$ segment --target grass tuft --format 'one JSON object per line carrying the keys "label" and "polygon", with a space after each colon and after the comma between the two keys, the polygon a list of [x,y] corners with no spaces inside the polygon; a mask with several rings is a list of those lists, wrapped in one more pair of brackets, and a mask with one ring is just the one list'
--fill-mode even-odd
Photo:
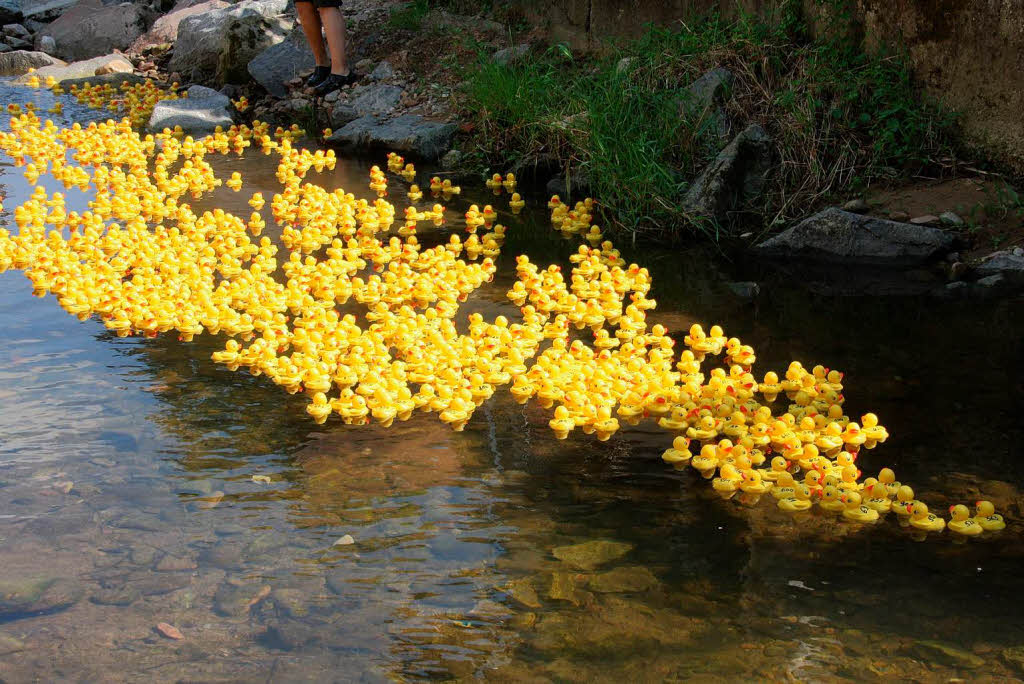
{"label": "grass tuft", "polygon": [[749,123],[760,122],[773,137],[779,162],[761,205],[738,221],[769,226],[800,216],[825,196],[858,188],[878,179],[918,172],[933,159],[949,154],[953,117],[919,95],[905,60],[898,54],[865,55],[844,39],[812,40],[800,15],[789,8],[766,21],[747,16],[732,22],[713,15],[694,24],[673,29],[650,27],[641,38],[616,45],[604,57],[580,58],[562,44],[507,66],[495,64],[487,54],[466,74],[465,111],[476,122],[473,151],[482,158],[507,165],[521,159],[552,156],[573,173],[586,173],[594,195],[608,208],[605,220],[618,229],[663,240],[700,232],[716,237],[738,229],[741,225],[716,226],[686,215],[679,205],[691,181],[725,143],[713,117],[682,114],[678,103],[686,87],[709,69],[722,65],[735,73],[736,81],[724,106],[733,135]]}

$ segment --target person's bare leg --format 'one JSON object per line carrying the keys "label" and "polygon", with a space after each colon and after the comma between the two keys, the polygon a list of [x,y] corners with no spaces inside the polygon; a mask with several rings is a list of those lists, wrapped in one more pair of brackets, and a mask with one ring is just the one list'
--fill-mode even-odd
{"label": "person's bare leg", "polygon": [[346,29],[346,21],[339,7],[324,7],[319,9],[320,19],[324,28],[330,54],[332,74],[344,76],[349,73],[346,55],[347,34]]}
{"label": "person's bare leg", "polygon": [[324,67],[330,66],[328,55],[323,42],[323,26],[320,15],[312,2],[300,1],[295,3],[296,11],[304,33],[315,59],[316,65]]}

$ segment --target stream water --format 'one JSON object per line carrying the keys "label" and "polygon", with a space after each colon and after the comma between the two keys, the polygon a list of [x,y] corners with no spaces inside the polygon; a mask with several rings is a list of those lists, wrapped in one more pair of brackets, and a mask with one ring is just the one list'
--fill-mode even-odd
{"label": "stream water", "polygon": [[[1024,668],[1022,545],[1022,332],[1021,303],[822,294],[795,268],[785,273],[726,261],[710,250],[629,250],[623,255],[652,269],[658,309],[650,316],[679,338],[692,322],[717,323],[757,349],[757,375],[797,359],[845,370],[848,414],[876,411],[893,437],[858,462],[867,474],[889,465],[934,508],[988,495],[1011,523],[998,537],[954,545],[947,535],[919,543],[891,520],[866,529],[817,512],[797,522],[766,500],[751,509],[719,498],[692,470],[675,471],[659,459],[670,437],[650,423],[621,431],[605,444],[579,434],[556,442],[540,409],[519,406],[501,391],[457,434],[427,414],[389,428],[314,424],[303,411],[305,402],[264,381],[211,363],[220,339],[116,338],[93,319],[81,324],[48,299],[35,299],[20,272],[0,275],[0,681],[329,681],[469,678],[578,681],[691,679],[774,680],[1009,678]],[[510,228],[498,279],[474,293],[462,311],[517,314],[503,296],[512,281],[511,257],[526,252],[536,263],[564,262],[577,244],[557,237],[543,209],[505,218]],[[221,175],[240,170],[248,192],[217,191],[197,204],[248,214],[247,193],[275,191],[273,157],[219,158]],[[322,185],[364,191],[373,159],[342,159],[334,171],[311,176]],[[588,570],[558,560],[553,550],[596,540],[615,542]],[[0,160],[5,223],[29,187],[7,158]],[[49,102],[49,94],[0,86],[0,102]],[[739,299],[725,284],[736,279],[760,281],[763,293],[753,302]],[[483,186],[448,204],[453,223],[468,202],[489,202]],[[154,630],[162,621],[178,627],[185,639],[166,639]],[[62,122],[95,115],[69,103]],[[81,210],[87,197],[70,190],[68,207]]]}

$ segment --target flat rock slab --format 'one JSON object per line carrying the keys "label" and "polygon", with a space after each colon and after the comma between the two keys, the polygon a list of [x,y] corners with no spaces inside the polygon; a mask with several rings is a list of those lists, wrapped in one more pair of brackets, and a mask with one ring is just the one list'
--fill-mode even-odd
{"label": "flat rock slab", "polygon": [[399,151],[430,160],[436,160],[449,149],[456,128],[455,124],[430,121],[418,115],[404,115],[387,121],[372,115],[368,115],[355,120],[347,124],[328,138],[327,142],[340,146],[389,149]]}
{"label": "flat rock slab", "polygon": [[849,264],[902,266],[919,264],[950,250],[955,237],[944,230],[858,215],[832,207],[808,218],[791,228],[755,247],[754,251],[764,256],[779,257],[791,257],[824,262],[838,262]]}
{"label": "flat rock slab", "polygon": [[635,547],[631,544],[604,540],[593,540],[584,543],[554,548],[552,552],[556,558],[576,568],[587,570],[591,570],[625,556]]}
{"label": "flat rock slab", "polygon": [[61,81],[62,87],[66,90],[71,88],[72,86],[81,87],[87,84],[92,85],[110,85],[118,90],[125,83],[136,85],[144,83],[151,80],[141,75],[132,73],[111,73],[101,75],[72,79],[68,79]]}
{"label": "flat rock slab", "polygon": [[38,69],[51,66],[65,66],[65,62],[42,52],[22,50],[17,50],[0,54],[0,76],[20,76],[28,73],[30,69]]}
{"label": "flat rock slab", "polygon": [[226,129],[234,123],[223,101],[228,99],[223,96],[204,98],[187,98],[175,100],[162,100],[155,106],[146,130],[158,132],[166,128],[172,129],[180,125],[187,134],[206,134],[213,133],[218,125]]}
{"label": "flat rock slab", "polygon": [[[39,77],[40,81],[44,81],[51,76],[58,82],[62,83],[68,80],[95,77],[97,70],[109,66],[113,62],[117,62],[129,71],[134,70],[131,62],[122,55],[111,54],[103,56],[60,65],[45,66],[36,70],[33,75]],[[21,84],[26,83],[30,75],[26,74],[18,78],[15,82]]]}

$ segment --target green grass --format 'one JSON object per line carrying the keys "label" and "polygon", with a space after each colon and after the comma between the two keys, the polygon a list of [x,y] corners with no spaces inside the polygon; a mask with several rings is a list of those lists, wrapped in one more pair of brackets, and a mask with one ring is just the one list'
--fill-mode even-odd
{"label": "green grass", "polygon": [[[684,88],[709,69],[723,65],[735,74],[736,82],[725,106],[735,132],[750,122],[760,122],[774,138],[779,164],[761,205],[750,208],[756,221],[767,227],[796,217],[827,195],[844,192],[881,178],[918,171],[939,154],[947,154],[953,118],[919,96],[904,60],[897,55],[865,55],[842,39],[811,41],[799,15],[789,7],[769,22],[746,18],[732,23],[715,16],[679,29],[651,28],[639,39],[617,45],[603,58],[580,58],[561,45],[509,66],[495,65],[486,54],[468,71],[464,109],[478,124],[472,151],[485,161],[505,168],[517,159],[552,154],[566,168],[589,175],[593,193],[607,209],[606,222],[620,229],[661,239],[679,237],[696,230],[719,236],[740,226],[715,226],[684,213],[679,203],[693,179],[723,145],[712,119],[680,115],[678,100]],[[629,57],[628,67],[620,68],[620,59]]]}
{"label": "green grass", "polygon": [[408,30],[418,30],[420,27],[424,18],[430,10],[430,5],[429,0],[414,0],[402,6],[398,7],[392,9],[389,16],[389,24],[392,28]]}

